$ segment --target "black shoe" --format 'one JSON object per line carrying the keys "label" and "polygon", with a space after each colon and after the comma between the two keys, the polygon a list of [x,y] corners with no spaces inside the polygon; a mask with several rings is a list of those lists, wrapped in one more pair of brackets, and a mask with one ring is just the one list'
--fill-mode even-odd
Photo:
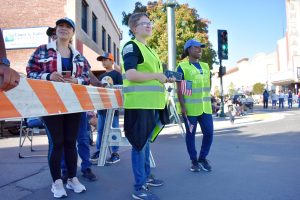
{"label": "black shoe", "polygon": [[106,163],[111,164],[112,164],[116,163],[120,161],[120,157],[118,153],[112,153],[110,159],[107,160]]}
{"label": "black shoe", "polygon": [[208,172],[212,170],[211,164],[210,166],[208,159],[207,161],[207,159],[203,159],[199,158],[199,160],[198,160],[200,168],[204,171],[207,171]]}
{"label": "black shoe", "polygon": [[100,151],[97,151],[91,156],[90,161],[92,164],[96,164],[98,161]]}
{"label": "black shoe", "polygon": [[150,175],[147,180],[146,183],[147,186],[158,187],[162,186],[164,183],[165,182],[159,179],[157,179],[153,176],[155,175],[150,174]]}
{"label": "black shoe", "polygon": [[198,160],[192,160],[191,166],[190,169],[192,172],[200,172],[200,167],[198,162],[196,161]]}
{"label": "black shoe", "polygon": [[96,175],[94,174],[90,168],[85,169],[87,170],[82,171],[83,174],[81,175],[90,181],[96,181],[97,179]]}

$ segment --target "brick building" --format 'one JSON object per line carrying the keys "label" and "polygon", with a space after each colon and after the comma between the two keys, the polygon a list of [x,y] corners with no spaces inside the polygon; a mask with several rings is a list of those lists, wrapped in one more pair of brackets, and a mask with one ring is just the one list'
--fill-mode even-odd
{"label": "brick building", "polygon": [[[22,73],[25,73],[25,67],[30,56],[38,45],[37,41],[42,41],[47,44],[48,38],[45,32],[48,26],[54,27],[57,19],[64,17],[70,17],[76,24],[76,29],[72,44],[87,58],[91,65],[93,71],[100,71],[104,70],[100,62],[96,61],[96,57],[104,51],[110,52],[114,55],[116,64],[119,64],[120,60],[119,53],[120,42],[122,34],[113,17],[109,9],[105,0],[17,0],[0,0],[0,26],[3,31],[5,41],[7,50],[7,55],[11,63],[11,67]],[[29,45],[28,43],[34,43]]]}

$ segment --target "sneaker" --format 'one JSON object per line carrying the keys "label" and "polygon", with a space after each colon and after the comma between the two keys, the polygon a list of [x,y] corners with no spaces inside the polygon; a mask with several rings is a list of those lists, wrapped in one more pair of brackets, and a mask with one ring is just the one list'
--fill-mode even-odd
{"label": "sneaker", "polygon": [[154,177],[155,176],[151,174],[146,182],[146,185],[155,187],[159,187],[163,185],[165,183],[163,181],[159,179],[155,179]]}
{"label": "sneaker", "polygon": [[67,197],[67,194],[63,186],[63,184],[62,179],[57,179],[53,184],[52,182],[52,186],[51,190],[54,195],[55,198],[58,198]]}
{"label": "sneaker", "polygon": [[132,194],[133,199],[140,200],[159,200],[159,199],[156,195],[151,192],[147,186],[142,186],[142,188],[140,190],[136,191],[135,190]]}
{"label": "sneaker", "polygon": [[120,158],[118,153],[112,153],[110,159],[107,160],[106,163],[111,164],[112,164],[116,163],[120,161]]}
{"label": "sneaker", "polygon": [[197,160],[192,160],[191,166],[190,169],[192,172],[200,172],[200,168],[199,164]]}
{"label": "sneaker", "polygon": [[72,190],[76,193],[80,193],[86,191],[86,190],[85,186],[80,183],[77,177],[72,177],[74,178],[69,178],[67,182],[66,188]]}
{"label": "sneaker", "polygon": [[85,169],[87,170],[82,171],[83,174],[81,175],[90,181],[96,181],[97,179],[96,175],[94,174],[90,168]]}
{"label": "sneaker", "polygon": [[208,160],[206,159],[200,159],[200,157],[198,161],[200,166],[203,171],[208,171],[208,172],[212,170],[212,169],[211,165],[210,165]]}
{"label": "sneaker", "polygon": [[99,156],[100,151],[97,151],[91,156],[90,161],[92,164],[97,164]]}

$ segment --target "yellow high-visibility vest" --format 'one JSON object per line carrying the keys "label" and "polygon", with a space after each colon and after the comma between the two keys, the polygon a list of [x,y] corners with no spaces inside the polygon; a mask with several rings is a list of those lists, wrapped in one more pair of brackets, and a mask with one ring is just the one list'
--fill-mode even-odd
{"label": "yellow high-visibility vest", "polygon": [[[210,91],[210,69],[207,63],[201,62],[199,62],[203,72],[203,74],[201,74],[199,70],[191,63],[189,61],[185,61],[180,63],[179,64],[184,74],[184,79],[187,80],[192,81],[192,94],[191,96],[183,95],[184,101],[188,116],[198,116],[204,113],[208,114],[212,114],[211,98]],[[181,109],[177,96],[176,102],[177,112],[181,114]]]}

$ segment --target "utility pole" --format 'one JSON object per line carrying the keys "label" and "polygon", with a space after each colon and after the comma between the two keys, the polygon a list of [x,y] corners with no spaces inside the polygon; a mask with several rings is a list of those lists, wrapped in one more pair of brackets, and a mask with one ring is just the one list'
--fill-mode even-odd
{"label": "utility pole", "polygon": [[174,71],[176,67],[176,45],[175,26],[175,7],[177,4],[176,0],[168,0],[166,1],[167,11],[167,20],[168,38],[168,69],[172,71]]}
{"label": "utility pole", "polygon": [[222,63],[222,59],[219,59],[220,64],[219,69],[220,84],[221,102],[221,112],[219,116],[221,117],[225,117],[224,108],[224,100],[223,85],[223,70]]}

